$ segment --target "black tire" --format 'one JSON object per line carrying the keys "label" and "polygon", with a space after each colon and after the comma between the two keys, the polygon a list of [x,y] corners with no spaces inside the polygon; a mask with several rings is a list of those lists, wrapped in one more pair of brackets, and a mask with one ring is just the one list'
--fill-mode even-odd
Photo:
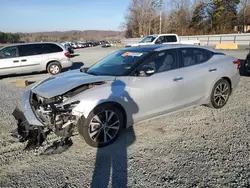
{"label": "black tire", "polygon": [[55,75],[61,73],[62,69],[61,64],[59,62],[53,61],[55,62],[50,62],[47,67],[47,72],[51,74],[51,75]]}
{"label": "black tire", "polygon": [[[210,96],[210,104],[207,105],[212,108],[219,109],[225,106],[227,103],[231,93],[231,87],[228,81],[227,80],[222,78],[218,81],[217,81],[212,90],[212,92]],[[219,92],[221,91],[217,88],[221,86],[220,85],[222,85],[222,87],[227,91],[223,92]],[[226,100],[223,96],[222,98],[222,95],[225,96],[227,95]],[[226,88],[227,86],[228,90],[226,90]]]}
{"label": "black tire", "polygon": [[[82,117],[80,118],[77,125],[79,134],[83,137],[87,144],[93,147],[99,148],[107,146],[113,143],[119,136],[121,130],[123,126],[123,116],[121,111],[116,107],[112,105],[106,104],[105,105],[101,105],[97,107],[93,110],[91,112],[87,118],[86,120],[84,117]],[[94,127],[91,127],[91,123],[95,116],[98,115],[99,118],[102,122],[102,113],[105,113],[105,111],[109,111],[115,113],[112,118],[115,117],[119,120],[119,124],[116,124],[117,129],[108,129],[108,130],[107,132],[110,134],[114,131],[117,131],[113,138],[109,140],[106,142],[102,142],[100,141],[103,134],[104,135],[105,134],[104,131],[105,128],[99,128],[99,130],[101,130],[99,135],[98,136],[99,139],[95,141],[91,138],[90,134],[91,130],[93,134],[97,129],[93,131],[91,129]],[[96,126],[102,127],[102,125],[98,125]],[[111,122],[112,124],[113,119],[110,120],[112,120]],[[111,131],[111,132],[108,132],[109,131]]]}

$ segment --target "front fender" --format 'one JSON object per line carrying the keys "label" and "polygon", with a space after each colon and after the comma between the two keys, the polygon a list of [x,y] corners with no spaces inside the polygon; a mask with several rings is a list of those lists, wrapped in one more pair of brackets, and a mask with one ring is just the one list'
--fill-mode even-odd
{"label": "front fender", "polygon": [[125,89],[122,93],[123,90],[118,86],[113,86],[111,91],[111,86],[112,82],[110,82],[103,85],[97,86],[93,88],[86,90],[79,94],[65,101],[64,103],[67,104],[77,101],[81,102],[72,110],[72,114],[77,116],[79,117],[83,115],[87,118],[90,112],[97,106],[103,103],[110,102],[114,102],[119,103],[122,107],[123,105],[121,96],[124,95]]}

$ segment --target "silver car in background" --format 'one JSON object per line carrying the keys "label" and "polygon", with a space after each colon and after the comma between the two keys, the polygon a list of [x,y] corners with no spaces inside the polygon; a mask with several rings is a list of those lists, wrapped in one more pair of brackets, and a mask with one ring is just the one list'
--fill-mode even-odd
{"label": "silver car in background", "polygon": [[17,74],[24,74],[28,73],[46,71],[52,75],[59,74],[63,68],[68,68],[72,66],[72,62],[70,59],[70,53],[61,45],[57,43],[47,42],[42,42],[40,43],[27,43],[15,44],[0,48],[0,76],[4,75]]}
{"label": "silver car in background", "polygon": [[131,126],[140,121],[156,117],[193,106],[202,105],[206,105],[218,109],[223,107],[227,102],[232,92],[236,87],[239,82],[240,78],[239,72],[240,64],[239,60],[216,51],[202,47],[187,45],[151,45],[153,46],[134,47],[119,50],[107,56],[91,67],[78,70],[70,71],[54,76],[42,81],[32,88],[24,93],[22,101],[22,110],[16,108],[13,114],[18,121],[18,129],[26,133],[21,135],[22,140],[28,140],[27,132],[33,131],[37,128],[42,132],[52,132],[64,138],[68,138],[72,135],[72,130],[76,125],[80,134],[89,145],[95,147],[101,147],[109,145],[117,139],[122,128]]}

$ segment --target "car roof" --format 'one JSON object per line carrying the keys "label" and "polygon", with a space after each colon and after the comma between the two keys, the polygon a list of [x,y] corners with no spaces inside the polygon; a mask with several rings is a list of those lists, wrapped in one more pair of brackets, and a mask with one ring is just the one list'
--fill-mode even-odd
{"label": "car roof", "polygon": [[146,45],[131,47],[127,48],[123,48],[122,50],[129,51],[146,51],[144,52],[150,51],[154,51],[158,48],[162,47],[162,45],[160,44],[158,45]]}
{"label": "car roof", "polygon": [[5,47],[9,46],[7,47],[11,46],[15,46],[26,45],[39,44],[53,44],[60,45],[60,43],[54,42],[33,42],[31,43],[20,43],[12,44],[5,46]]}
{"label": "car roof", "polygon": [[197,48],[204,49],[214,52],[219,52],[215,50],[204,46],[193,45],[183,44],[159,44],[157,45],[145,45],[133,47],[127,48],[123,48],[123,50],[140,51],[161,51],[169,49],[184,48]]}
{"label": "car roof", "polygon": [[147,37],[151,36],[155,37],[164,36],[173,36],[173,35],[177,37],[179,35],[172,33],[169,33],[165,34],[154,34],[146,36]]}

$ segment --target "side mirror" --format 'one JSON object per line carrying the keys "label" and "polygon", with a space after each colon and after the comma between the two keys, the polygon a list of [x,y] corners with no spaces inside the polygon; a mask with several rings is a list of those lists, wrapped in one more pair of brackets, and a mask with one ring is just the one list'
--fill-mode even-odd
{"label": "side mirror", "polygon": [[88,67],[84,67],[84,63],[80,68],[80,72],[85,72],[90,68]]}
{"label": "side mirror", "polygon": [[137,71],[138,74],[136,75],[141,76],[150,76],[154,74],[155,72],[154,68],[153,68],[149,66],[144,66],[140,67]]}

